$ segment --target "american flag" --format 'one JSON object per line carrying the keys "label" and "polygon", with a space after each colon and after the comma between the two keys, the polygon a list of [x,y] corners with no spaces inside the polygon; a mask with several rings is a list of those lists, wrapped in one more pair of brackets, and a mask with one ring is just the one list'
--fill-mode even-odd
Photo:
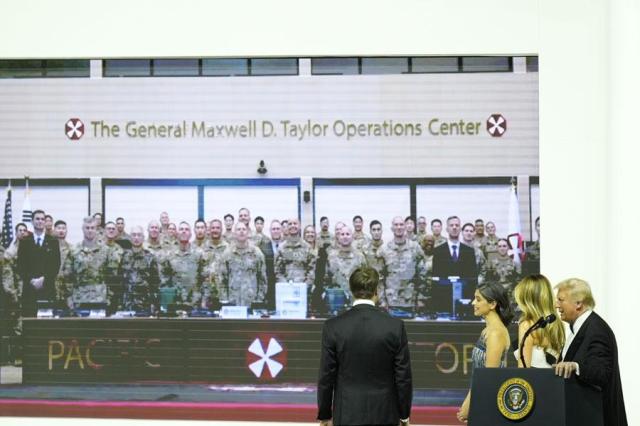
{"label": "american flag", "polygon": [[4,248],[8,248],[11,243],[13,239],[12,211],[12,196],[11,183],[9,182],[7,189],[7,196],[5,204],[5,209],[3,222],[2,233],[2,239],[1,243]]}

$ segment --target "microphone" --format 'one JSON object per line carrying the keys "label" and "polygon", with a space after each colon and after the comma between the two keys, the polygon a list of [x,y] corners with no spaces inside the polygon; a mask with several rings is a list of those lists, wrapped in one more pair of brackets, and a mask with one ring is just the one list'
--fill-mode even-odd
{"label": "microphone", "polygon": [[520,359],[524,367],[524,368],[528,368],[525,362],[524,357],[524,343],[528,336],[534,331],[540,328],[545,328],[549,324],[556,320],[556,314],[550,314],[545,317],[543,316],[538,319],[533,325],[529,327],[525,333],[522,339],[520,346]]}

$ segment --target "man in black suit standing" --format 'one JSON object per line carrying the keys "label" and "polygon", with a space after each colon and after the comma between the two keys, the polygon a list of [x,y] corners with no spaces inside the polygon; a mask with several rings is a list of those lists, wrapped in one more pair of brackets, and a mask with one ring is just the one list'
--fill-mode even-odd
{"label": "man in black suit standing", "polygon": [[448,237],[447,242],[436,247],[433,251],[433,269],[432,276],[444,279],[451,276],[456,276],[470,283],[465,290],[465,293],[473,293],[478,277],[478,271],[474,249],[462,243],[459,238],[461,230],[461,220],[456,216],[452,216],[447,219],[447,231]]}
{"label": "man in black suit standing", "polygon": [[[563,281],[556,285],[557,294],[556,307],[560,314],[561,319],[569,324],[566,340],[562,355],[562,361],[555,365],[555,373],[569,379],[574,373],[578,384],[578,392],[567,395],[579,409],[572,410],[572,420],[575,424],[588,425],[627,426],[627,420],[619,370],[616,339],[612,330],[602,318],[593,311],[595,303],[589,284],[582,279],[572,278]],[[595,393],[601,400],[602,404],[592,404],[588,398]],[[598,412],[594,412],[594,407],[597,407]]]}
{"label": "man in black suit standing", "polygon": [[56,297],[55,282],[60,266],[60,258],[59,243],[56,238],[45,233],[45,213],[41,210],[34,210],[32,217],[34,230],[33,235],[22,240],[18,249],[17,268],[23,283],[22,306],[22,317],[34,317],[37,312],[37,300],[44,300],[54,302]]}
{"label": "man in black suit standing", "polygon": [[317,392],[318,402],[318,417],[321,426],[332,425],[408,425],[412,401],[412,380],[409,349],[404,322],[375,307],[379,277],[377,271],[370,267],[360,267],[353,272],[348,282],[354,299],[353,306],[349,311],[326,321],[323,327],[321,361]]}

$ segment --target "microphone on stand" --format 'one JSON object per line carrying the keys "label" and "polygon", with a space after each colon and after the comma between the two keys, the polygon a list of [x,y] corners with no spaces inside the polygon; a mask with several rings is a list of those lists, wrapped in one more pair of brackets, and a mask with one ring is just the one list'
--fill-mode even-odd
{"label": "microphone on stand", "polygon": [[534,331],[540,328],[545,328],[549,324],[556,320],[556,314],[551,314],[546,317],[542,316],[526,331],[521,341],[520,348],[520,359],[524,367],[524,368],[528,368],[525,362],[524,357],[524,343],[528,336]]}

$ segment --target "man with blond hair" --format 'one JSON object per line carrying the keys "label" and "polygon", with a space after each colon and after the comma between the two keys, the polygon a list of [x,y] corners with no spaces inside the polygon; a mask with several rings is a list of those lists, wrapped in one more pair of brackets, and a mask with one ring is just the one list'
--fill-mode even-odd
{"label": "man with blond hair", "polygon": [[619,369],[616,340],[613,331],[601,317],[593,311],[595,303],[589,284],[585,281],[577,278],[569,278],[556,285],[557,295],[556,306],[562,320],[568,324],[567,336],[562,355],[562,361],[555,365],[556,375],[569,378],[575,375],[578,385],[576,392],[569,394],[567,404],[576,408],[572,413],[574,424],[589,425],[626,426],[627,422]]}

